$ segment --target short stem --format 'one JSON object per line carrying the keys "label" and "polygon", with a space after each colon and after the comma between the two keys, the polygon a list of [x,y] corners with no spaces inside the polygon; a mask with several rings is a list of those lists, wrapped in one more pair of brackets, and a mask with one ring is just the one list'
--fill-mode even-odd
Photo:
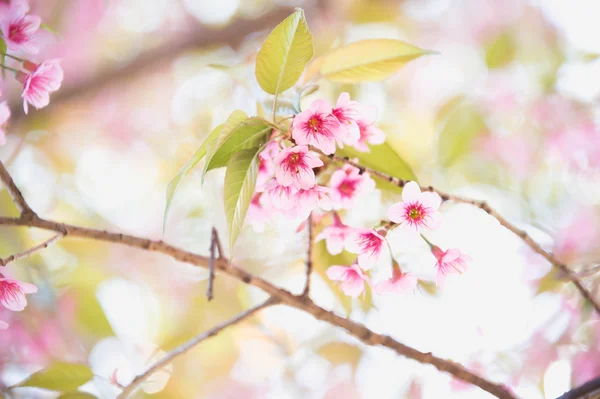
{"label": "short stem", "polygon": [[15,56],[8,53],[4,53],[4,55],[8,57],[21,62],[25,62],[26,60]]}
{"label": "short stem", "polygon": [[420,234],[424,241],[429,245],[430,249],[433,249],[435,246],[432,242],[427,239],[423,234]]}
{"label": "short stem", "polygon": [[15,74],[21,72],[21,71],[7,66],[3,64],[0,64],[0,68],[14,72]]}

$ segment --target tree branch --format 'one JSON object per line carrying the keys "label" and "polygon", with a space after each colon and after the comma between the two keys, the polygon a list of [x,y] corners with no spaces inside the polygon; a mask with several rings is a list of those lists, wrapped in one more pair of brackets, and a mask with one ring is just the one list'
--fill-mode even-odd
{"label": "tree branch", "polygon": [[571,390],[566,392],[557,399],[596,399],[600,398],[600,375],[594,379],[582,385]]}
{"label": "tree branch", "polygon": [[27,257],[41,250],[47,248],[51,244],[60,239],[63,235],[59,233],[44,242],[25,251],[20,253],[14,254],[6,258],[0,259],[0,266],[5,266],[11,262],[19,259]]}
{"label": "tree branch", "polygon": [[[596,312],[600,315],[600,303],[594,299],[590,291],[584,287],[580,280],[565,264],[561,262],[551,253],[543,249],[528,233],[512,224],[498,212],[489,206],[486,202],[449,194],[436,189],[431,186],[426,187],[420,187],[423,191],[437,192],[444,201],[450,201],[472,205],[479,208],[497,220],[503,226],[519,237],[535,252],[542,256],[555,267],[559,269],[575,286],[580,293],[594,308]],[[347,157],[341,157],[333,155],[327,156],[333,160],[351,165],[363,171],[366,171],[373,175],[381,178],[402,188],[409,180],[399,179],[384,173],[361,165],[356,162],[352,161]]]}
{"label": "tree branch", "polygon": [[[353,321],[339,316],[316,305],[308,296],[296,295],[244,270],[229,262],[227,258],[221,257],[215,260],[214,266],[222,273],[245,283],[259,288],[281,303],[298,309],[310,314],[317,319],[344,329],[350,334],[366,344],[375,346],[380,345],[391,349],[400,355],[407,357],[423,364],[433,365],[437,369],[448,373],[459,379],[477,386],[501,399],[517,399],[505,386],[491,382],[454,362],[436,357],[430,353],[424,353],[403,344],[389,336],[375,333],[362,324]],[[202,267],[208,268],[210,258],[185,251],[160,240],[152,240],[135,236],[76,226],[52,221],[41,218],[34,213],[28,214],[23,213],[20,218],[12,218],[0,217],[0,225],[30,227],[53,231],[63,235],[116,243],[149,251],[165,254],[179,261]]]}
{"label": "tree branch", "polygon": [[8,191],[14,203],[21,214],[22,217],[26,215],[30,216],[35,214],[28,204],[25,200],[21,192],[17,187],[14,182],[11,176],[6,168],[3,163],[0,162],[0,179]]}
{"label": "tree branch", "polygon": [[216,335],[226,328],[234,325],[246,319],[260,310],[277,303],[276,299],[272,297],[263,303],[245,311],[239,314],[233,318],[191,339],[168,353],[161,359],[152,365],[143,373],[135,377],[128,385],[124,387],[122,392],[117,397],[117,399],[125,399],[134,392],[136,388],[153,374],[170,363],[176,358],[186,353],[198,344],[211,337]]}
{"label": "tree branch", "polygon": [[308,216],[308,227],[307,225],[308,233],[308,247],[307,251],[306,272],[306,280],[304,289],[302,295],[308,296],[310,292],[311,276],[313,268],[313,263],[312,254],[313,250],[314,230],[313,222],[312,213]]}

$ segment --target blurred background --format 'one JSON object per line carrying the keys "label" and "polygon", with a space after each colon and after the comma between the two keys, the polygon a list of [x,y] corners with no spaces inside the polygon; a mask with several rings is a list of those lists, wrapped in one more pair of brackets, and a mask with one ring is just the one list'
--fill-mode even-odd
{"label": "blurred background", "polygon": [[[257,115],[267,99],[254,80],[254,57],[268,32],[297,7],[304,7],[318,56],[332,48],[364,38],[397,38],[440,53],[415,60],[385,82],[346,86],[323,82],[311,98],[335,100],[342,90],[379,110],[378,123],[396,150],[410,164],[422,184],[486,201],[570,266],[600,299],[600,133],[598,122],[600,83],[600,4],[593,0],[406,0],[280,0],[30,0],[31,8],[55,33],[43,33],[44,49],[34,60],[61,57],[66,79],[47,108],[23,116],[18,83],[6,78],[1,85],[13,113],[0,154],[33,209],[44,218],[161,239],[166,186],[211,130],[236,109]],[[484,212],[465,205],[443,204],[444,225],[430,237],[442,247],[458,247],[474,259],[467,273],[449,278],[443,291],[424,283],[414,295],[377,297],[351,301],[340,296],[324,278],[313,277],[314,301],[425,352],[454,360],[529,399],[551,398],[600,375],[600,322],[569,284],[551,271],[550,265]],[[22,313],[0,311],[11,327],[0,333],[0,382],[7,387],[56,360],[89,363],[96,377],[81,389],[111,399],[119,391],[108,383],[116,368],[119,383],[126,383],[155,357],[264,299],[263,293],[223,276],[216,276],[214,301],[205,300],[207,272],[164,256],[113,245],[68,238],[1,271],[6,275],[33,282],[40,288]],[[198,346],[136,395],[141,398],[488,398],[487,393],[456,381],[433,368],[399,357],[387,349],[367,347],[344,333],[295,310],[278,305]],[[278,285],[299,293],[303,286],[307,235],[285,219],[274,218],[264,226],[246,226],[235,248],[236,263]],[[211,171],[201,187],[199,167],[187,177],[175,198],[163,239],[188,250],[208,256],[211,228],[215,225],[224,240],[227,232],[222,202],[224,171]],[[403,268],[424,280],[433,281],[435,260],[424,242],[396,234],[391,245]],[[381,219],[398,194],[377,191],[365,196],[344,221],[364,228]],[[1,228],[0,253],[4,258],[51,237],[47,231]],[[23,388],[12,390],[12,398],[57,397],[47,391]],[[2,215],[17,215],[5,189],[0,194]]]}

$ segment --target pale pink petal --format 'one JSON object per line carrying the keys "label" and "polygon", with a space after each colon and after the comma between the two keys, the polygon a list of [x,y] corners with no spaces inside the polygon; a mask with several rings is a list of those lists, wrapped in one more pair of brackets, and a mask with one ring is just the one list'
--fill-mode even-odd
{"label": "pale pink petal", "polygon": [[442,221],[443,217],[443,216],[440,212],[436,211],[428,215],[429,216],[427,220],[426,228],[430,230],[437,229],[440,225]]}
{"label": "pale pink petal", "polygon": [[306,190],[312,188],[315,184],[315,175],[313,169],[306,169],[300,168],[296,176],[296,183],[297,187]]}
{"label": "pale pink petal", "polygon": [[18,282],[19,285],[22,292],[26,294],[36,293],[38,291],[38,287],[32,284],[28,283]]}
{"label": "pale pink petal", "polygon": [[357,278],[356,279],[352,279],[344,281],[341,285],[343,292],[347,295],[351,297],[357,297],[363,292],[365,288],[365,284],[363,279]]}
{"label": "pale pink petal", "polygon": [[314,152],[307,152],[304,158],[306,162],[309,167],[314,168],[319,167],[324,165],[323,161],[320,159],[318,157]]}
{"label": "pale pink petal", "polygon": [[345,266],[331,266],[327,269],[326,274],[329,279],[338,281],[343,280],[348,271],[349,268]]}
{"label": "pale pink petal", "polygon": [[379,260],[379,256],[374,256],[367,254],[363,253],[358,255],[358,263],[360,267],[364,270],[369,270],[376,266]]}
{"label": "pale pink petal", "polygon": [[412,202],[420,201],[421,197],[421,192],[420,188],[417,183],[412,181],[407,183],[404,187],[402,191],[402,198],[403,202],[411,203]]}
{"label": "pale pink petal", "polygon": [[9,119],[11,114],[10,109],[6,101],[5,101],[1,103],[0,104],[0,126],[4,125],[8,120]]}
{"label": "pale pink petal", "polygon": [[366,133],[369,144],[376,145],[384,144],[386,136],[384,132],[376,126],[375,125],[371,125],[366,128],[367,129]]}
{"label": "pale pink petal", "polygon": [[8,329],[9,325],[9,324],[3,321],[0,321],[0,330],[4,330]]}
{"label": "pale pink petal", "polygon": [[402,203],[398,203],[391,205],[387,212],[387,216],[392,222],[396,223],[400,223],[404,220],[403,215],[404,217],[404,204]]}
{"label": "pale pink petal", "polygon": [[331,114],[332,110],[332,107],[328,104],[326,100],[320,99],[315,101],[314,101],[310,107],[309,110],[322,114]]}
{"label": "pale pink petal", "polygon": [[22,311],[26,307],[27,303],[27,299],[23,293],[16,293],[12,293],[7,295],[7,294],[0,296],[0,305],[4,306],[7,309],[13,311]]}
{"label": "pale pink petal", "polygon": [[434,210],[438,210],[441,204],[441,198],[438,193],[430,192],[423,192],[421,195],[421,201],[423,205]]}

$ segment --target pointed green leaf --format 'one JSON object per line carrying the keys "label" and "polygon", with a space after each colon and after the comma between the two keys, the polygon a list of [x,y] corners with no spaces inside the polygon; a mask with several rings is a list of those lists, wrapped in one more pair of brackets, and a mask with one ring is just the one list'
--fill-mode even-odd
{"label": "pointed green leaf", "polygon": [[297,9],[296,11],[274,28],[262,46],[257,55],[255,73],[258,83],[265,92],[275,95],[285,91],[294,85],[302,74],[306,65],[312,57],[314,52],[312,38],[302,9]]}
{"label": "pointed green leaf", "polygon": [[75,390],[80,386],[84,384],[93,378],[93,373],[87,365],[61,362],[55,362],[50,366],[31,375],[24,381],[16,385],[18,387],[35,387],[58,391],[66,391]]}
{"label": "pointed green leaf", "polygon": [[217,138],[209,147],[207,151],[207,157],[203,173],[203,179],[206,172],[213,169],[226,166],[233,154],[240,150],[258,147],[265,144],[272,130],[272,125],[263,119],[256,117],[249,118],[243,111],[235,110],[230,116],[223,126]]}
{"label": "pointed green leaf", "polygon": [[[337,151],[340,156],[346,156],[351,159],[356,158],[361,165],[384,173],[400,179],[416,181],[416,177],[410,167],[400,156],[388,142],[378,145],[370,146],[370,152],[360,152],[350,147],[345,147]],[[376,182],[379,188],[392,191],[401,192],[400,188],[376,176],[372,176]]]}
{"label": "pointed green leaf", "polygon": [[172,200],[182,180],[197,163],[204,157],[207,152],[207,146],[215,140],[216,140],[223,125],[219,125],[213,130],[193,155],[191,159],[185,164],[179,172],[169,183],[167,187],[166,198],[166,205],[163,220],[163,233],[165,228],[168,215]]}
{"label": "pointed green leaf", "polygon": [[444,123],[442,124],[438,138],[438,155],[440,164],[446,167],[451,165],[461,157],[470,151],[474,140],[486,132],[487,128],[484,120],[480,113],[470,104],[462,104],[457,106],[455,110],[449,114]]}
{"label": "pointed green leaf", "polygon": [[224,185],[224,199],[225,209],[229,231],[229,242],[230,254],[232,254],[234,245],[242,228],[247,211],[254,193],[258,171],[258,154],[261,148],[255,148],[242,150],[234,154],[231,158],[227,167]]}
{"label": "pointed green leaf", "polygon": [[410,61],[427,54],[435,54],[435,52],[422,49],[400,40],[388,39],[368,39],[355,42],[335,50],[323,57],[320,72],[322,76],[332,81],[343,83],[357,83],[367,81],[380,81],[389,77]]}

